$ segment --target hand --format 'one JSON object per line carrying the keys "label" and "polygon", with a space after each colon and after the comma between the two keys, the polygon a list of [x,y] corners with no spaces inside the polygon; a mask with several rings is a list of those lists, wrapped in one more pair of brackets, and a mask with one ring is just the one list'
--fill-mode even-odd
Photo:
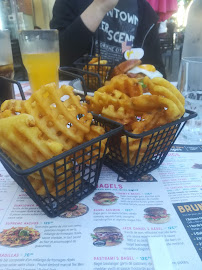
{"label": "hand", "polygon": [[94,4],[98,6],[99,6],[104,13],[105,14],[112,9],[118,4],[119,0],[94,0]]}

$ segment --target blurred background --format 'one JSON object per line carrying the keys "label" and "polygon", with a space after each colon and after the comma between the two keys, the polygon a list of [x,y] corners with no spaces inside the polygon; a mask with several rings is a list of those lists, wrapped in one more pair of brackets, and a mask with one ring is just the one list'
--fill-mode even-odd
{"label": "blurred background", "polygon": [[[45,29],[49,29],[49,23],[52,17],[52,10],[55,0],[0,0],[0,29],[9,29],[11,33],[12,47],[14,61],[15,75],[15,80],[26,80],[26,73],[23,66],[19,48],[18,37],[18,30]],[[166,0],[172,2],[172,1],[177,2],[175,7],[171,10],[162,11],[157,9],[155,0],[148,0],[148,1],[159,15],[159,33],[162,55],[167,74],[167,79],[171,81],[177,81],[183,45],[185,28],[186,28],[188,13],[193,0]],[[162,0],[156,0],[158,2]]]}

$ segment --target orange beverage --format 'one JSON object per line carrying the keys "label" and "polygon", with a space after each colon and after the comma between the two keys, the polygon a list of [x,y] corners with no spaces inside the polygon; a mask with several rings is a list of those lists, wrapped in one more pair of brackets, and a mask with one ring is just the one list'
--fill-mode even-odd
{"label": "orange beverage", "polygon": [[50,83],[55,82],[58,87],[59,85],[59,77],[58,73],[59,63],[59,52],[44,52],[40,53],[30,53],[24,54],[22,52],[22,57],[24,65],[28,73],[29,81],[31,86],[32,92],[39,90],[41,86]]}

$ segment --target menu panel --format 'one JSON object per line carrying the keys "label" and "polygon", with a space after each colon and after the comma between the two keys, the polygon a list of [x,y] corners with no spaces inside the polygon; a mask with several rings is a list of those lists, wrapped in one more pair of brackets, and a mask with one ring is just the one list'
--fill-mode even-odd
{"label": "menu panel", "polygon": [[188,234],[200,257],[202,261],[202,201],[197,201],[199,202],[194,202],[173,204]]}
{"label": "menu panel", "polygon": [[174,270],[189,270],[193,267],[197,270],[202,270],[201,251],[201,209],[202,203],[200,199],[202,191],[201,187],[202,171],[198,165],[201,158],[201,152],[186,151],[189,149],[180,147],[180,152],[176,147],[171,151],[160,168],[142,177],[131,183],[127,182],[105,166],[102,170],[97,188],[93,193],[57,218],[48,218],[40,209],[11,178],[0,164],[0,270],[34,270],[61,270],[65,269],[114,270],[153,270],[152,255],[148,242],[148,237],[163,237],[166,243],[168,252],[171,259]]}

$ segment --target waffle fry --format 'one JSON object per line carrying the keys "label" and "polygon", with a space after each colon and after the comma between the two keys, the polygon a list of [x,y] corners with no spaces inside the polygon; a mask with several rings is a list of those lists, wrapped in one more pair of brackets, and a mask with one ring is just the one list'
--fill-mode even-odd
{"label": "waffle fry", "polygon": [[[42,162],[55,156],[63,152],[63,145],[57,142],[49,140],[45,140],[42,134],[36,125],[35,121],[33,117],[27,114],[22,114],[10,117],[6,119],[2,119],[0,122],[0,135],[1,139],[0,148],[9,156],[13,158],[11,159],[23,169],[27,169],[36,165],[36,161],[38,162]],[[49,180],[47,181],[44,180],[47,186],[48,191],[53,195],[55,195],[56,191],[54,179],[55,179],[53,165],[44,168],[43,171],[44,178]],[[46,191],[40,175],[37,171],[28,178],[33,187],[39,195],[45,195]],[[71,183],[74,180],[72,172],[69,168],[72,168],[72,164],[70,163],[66,165],[66,178],[70,177],[68,178],[67,184]],[[60,168],[57,173],[63,175],[58,178],[59,183],[63,181],[62,185],[64,186],[64,169]],[[62,166],[62,161],[57,162],[57,166]],[[69,190],[73,187],[68,185],[66,190]],[[18,141],[18,145],[16,145],[16,140]],[[9,134],[7,134],[8,130],[9,126]]]}
{"label": "waffle fry", "polygon": [[[88,113],[86,108],[80,104],[80,97],[73,94],[73,88],[69,86],[63,86],[59,89],[56,89],[56,85],[52,83],[42,87],[41,89],[33,93],[31,97],[27,101],[9,100],[6,101],[2,104],[1,109],[2,111],[9,110],[14,114],[19,113],[26,113],[33,116],[39,129],[46,135],[48,139],[54,140],[64,145],[64,150],[68,150],[71,149],[79,143],[82,143],[84,139],[84,135],[90,131],[90,126],[92,119],[92,115]],[[62,103],[61,97],[65,96],[70,97]],[[76,117],[80,114],[85,115],[79,119]],[[69,128],[66,126],[69,125]]]}
{"label": "waffle fry", "polygon": [[104,116],[111,119],[119,122],[123,124],[127,124],[133,121],[135,113],[134,107],[131,101],[131,97],[135,97],[142,94],[142,87],[138,83],[136,79],[130,78],[126,75],[121,75],[114,77],[108,85],[104,86],[99,89],[94,93],[94,97],[87,96],[86,99],[88,103],[88,107],[90,111],[94,111],[96,113],[100,113]]}
{"label": "waffle fry", "polygon": [[[54,179],[51,181],[45,181],[45,185],[41,178],[36,178],[33,176],[29,176],[29,180],[32,186],[37,193],[37,194],[42,196],[46,194],[46,189],[47,189],[49,193],[53,196],[59,195],[60,196],[64,195],[67,192],[71,191],[74,187],[74,182],[75,184],[75,188],[78,188],[81,183],[80,176],[78,172],[75,177],[74,179],[73,170],[73,165],[71,161],[70,163],[66,165],[66,170],[62,170],[61,168],[59,173],[62,175],[57,180],[57,191]],[[57,162],[58,166],[60,165]],[[65,178],[67,179],[65,182]]]}
{"label": "waffle fry", "polygon": [[111,93],[115,90],[119,90],[120,92],[125,93],[128,97],[132,97],[141,95],[143,94],[142,87],[135,78],[129,78],[126,74],[122,74],[116,76],[111,79],[110,83],[103,87],[102,87],[96,91],[98,91],[102,93],[104,92]]}
{"label": "waffle fry", "polygon": [[[123,124],[126,130],[127,130],[134,134],[139,134],[161,126],[174,121],[182,117],[185,111],[184,104],[184,98],[178,90],[166,80],[161,78],[156,78],[151,80],[147,77],[144,78],[144,84],[147,85],[147,90],[149,94],[143,94],[142,87],[138,80],[134,78],[130,78],[125,74],[121,74],[112,78],[105,86],[100,88],[94,93],[94,97],[86,97],[89,110],[99,113],[106,117]],[[157,150],[165,146],[165,142],[169,147],[169,138],[162,137],[160,132],[158,136],[154,133],[153,135],[147,136],[142,139],[135,139],[123,135],[120,139],[120,147],[124,163],[132,165],[140,163],[144,157],[149,158],[153,157],[154,149],[149,149],[155,146]],[[159,138],[158,145],[154,142]],[[169,133],[167,135],[172,137],[173,135]],[[147,146],[151,144],[153,146]]]}
{"label": "waffle fry", "polygon": [[117,90],[114,90],[111,94],[105,93],[107,92],[102,93],[97,91],[95,92],[94,97],[86,97],[86,100],[89,101],[89,107],[88,107],[90,111],[93,111],[98,114],[102,113],[103,109],[106,108],[111,105],[112,106],[113,106],[115,110],[117,110],[121,107],[128,109],[128,108],[133,109],[133,107],[129,97],[123,93]]}
{"label": "waffle fry", "polygon": [[[80,103],[80,97],[73,94],[73,88],[69,86],[63,86],[58,90],[54,84],[50,84],[44,86],[33,94],[29,100],[24,101],[12,100],[8,100],[3,103],[1,107],[0,120],[0,148],[11,158],[14,163],[18,165],[24,170],[28,169],[53,157],[82,143],[97,137],[105,133],[105,129],[99,126],[92,125],[93,115],[87,111],[87,107]],[[72,163],[72,157],[66,157],[65,160],[60,160],[43,168],[42,172],[36,171],[27,178],[38,195],[44,195],[48,192],[53,196],[57,195],[62,196],[65,192],[69,192],[73,189],[77,189],[81,183],[81,178],[80,173],[75,171],[75,164]],[[93,147],[93,162],[102,157],[105,151],[105,146],[108,139],[103,139],[99,146],[95,143]],[[89,158],[86,154],[84,159]],[[65,100],[61,101],[62,96]]]}
{"label": "waffle fry", "polygon": [[[54,155],[57,155],[63,152],[63,145],[57,142],[49,140],[45,140],[43,135],[37,126],[34,117],[30,115],[26,114],[19,114],[21,115],[12,116],[7,118],[1,119],[0,124],[0,131],[1,143],[0,141],[1,148],[11,155],[23,169],[30,167],[35,165],[36,156],[37,154],[37,161],[42,162],[50,158]],[[18,139],[18,143],[21,146],[16,145],[16,138]],[[22,154],[23,160],[20,159]],[[19,151],[19,155],[15,154]]]}
{"label": "waffle fry", "polygon": [[[86,147],[84,154],[86,155],[83,155],[83,151],[78,151],[76,154],[76,159],[77,163],[81,163],[85,161],[86,164],[90,164],[90,162],[94,162],[95,162],[95,159],[100,158],[104,155],[105,150],[105,146],[107,142],[107,139],[105,139],[100,142],[98,142],[89,147]],[[103,134],[104,134],[104,128],[100,126],[96,126],[92,125],[89,133],[85,135],[85,141],[88,141],[93,139]],[[90,156],[92,156],[92,157],[91,161],[90,160]]]}
{"label": "waffle fry", "polygon": [[22,111],[22,107],[24,103],[24,101],[22,100],[11,100],[13,99],[9,100],[4,101],[4,102],[1,106],[1,112],[5,112],[6,110],[11,113],[9,114],[15,115],[17,113],[21,113]]}
{"label": "waffle fry", "polygon": [[102,113],[103,116],[118,122],[125,125],[126,124],[131,123],[132,120],[133,122],[134,116],[134,110],[130,109],[128,110],[123,107],[120,107],[116,110],[113,105],[109,105],[107,108],[103,108],[101,113]]}
{"label": "waffle fry", "polygon": [[[57,142],[50,140],[46,140],[41,132],[38,128],[34,119],[33,116],[26,114],[19,114],[21,115],[12,116],[7,118],[1,119],[0,124],[0,135],[1,139],[0,146],[3,151],[10,157],[12,157],[13,162],[19,165],[22,169],[26,169],[34,166],[38,162],[42,162],[50,158],[63,152],[63,145]],[[45,177],[52,181],[54,177],[52,171],[50,167],[46,167],[44,170]],[[38,180],[40,177],[39,173],[35,173],[34,176]],[[17,139],[17,144],[15,143]]]}

